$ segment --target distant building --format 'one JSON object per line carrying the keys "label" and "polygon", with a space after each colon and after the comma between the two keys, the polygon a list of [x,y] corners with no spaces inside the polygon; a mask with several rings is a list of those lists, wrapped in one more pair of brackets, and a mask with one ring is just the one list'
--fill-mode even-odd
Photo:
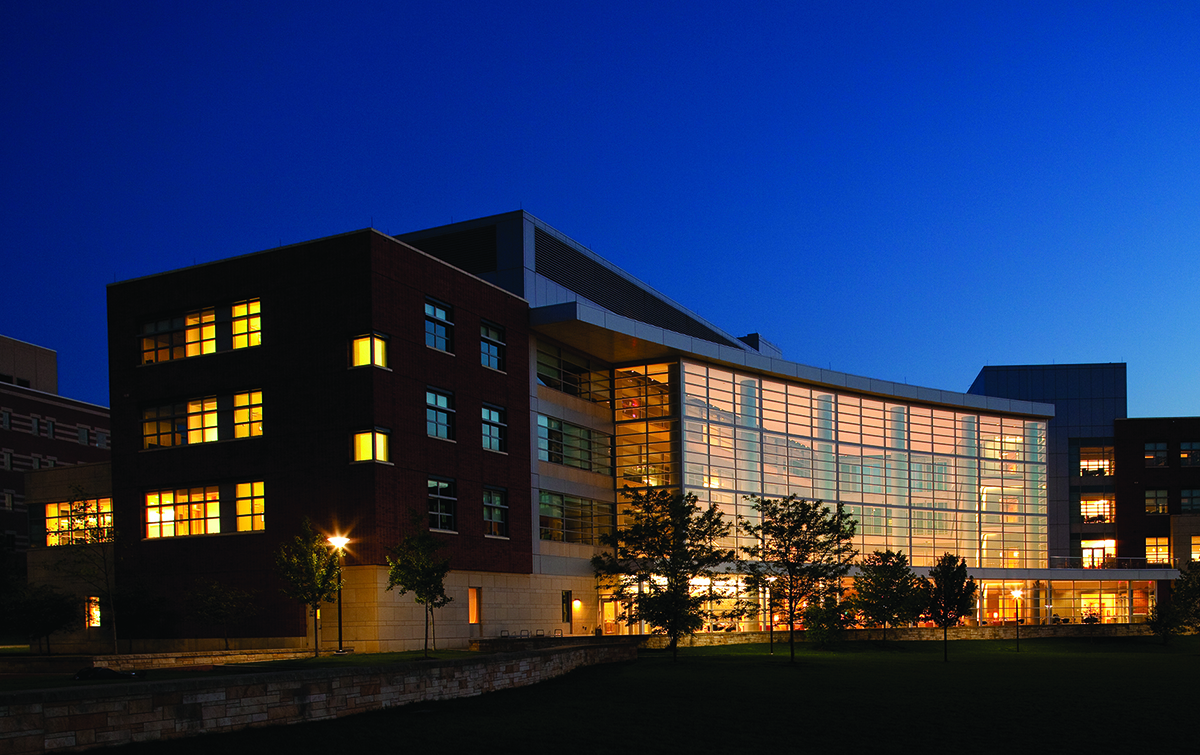
{"label": "distant building", "polygon": [[[24,552],[38,539],[30,533],[31,517],[25,494],[25,473],[31,470],[108,460],[109,413],[106,408],[57,395],[57,362],[54,350],[0,336],[0,549],[3,553],[4,566],[20,574],[24,572]],[[32,520],[34,527],[42,527],[42,516],[39,512]]]}

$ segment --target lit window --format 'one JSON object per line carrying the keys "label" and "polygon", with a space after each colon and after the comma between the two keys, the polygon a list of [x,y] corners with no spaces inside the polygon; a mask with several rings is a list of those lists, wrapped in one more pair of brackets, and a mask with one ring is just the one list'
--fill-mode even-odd
{"label": "lit window", "polygon": [[1186,514],[1191,513],[1191,514],[1200,513],[1200,490],[1194,489],[1185,489],[1181,491],[1181,512]]}
{"label": "lit window", "polygon": [[1080,510],[1083,523],[1112,523],[1115,518],[1115,508],[1113,500],[1100,496],[1082,496],[1080,503]]}
{"label": "lit window", "polygon": [[1180,465],[1184,467],[1193,467],[1200,466],[1200,442],[1182,442],[1180,445]]}
{"label": "lit window", "polygon": [[358,367],[372,365],[383,368],[387,368],[387,339],[377,334],[370,334],[353,339],[351,353],[352,366]]}
{"label": "lit window", "polygon": [[1114,447],[1108,446],[1106,447],[1083,447],[1079,449],[1080,458],[1079,475],[1086,477],[1099,477],[1110,476],[1114,474],[1115,456]]}
{"label": "lit window", "polygon": [[503,452],[507,451],[507,444],[506,435],[507,431],[505,410],[501,408],[487,405],[482,406],[482,442],[483,448],[494,451]]}
{"label": "lit window", "polygon": [[88,445],[90,440],[89,434],[89,430],[83,427],[79,427],[77,431],[78,440],[79,444]]}
{"label": "lit window", "polygon": [[485,322],[481,324],[481,365],[500,371],[505,371],[505,353],[506,349],[505,340],[505,332],[503,328]]}
{"label": "lit window", "polygon": [[218,441],[218,427],[217,400],[215,396],[187,401],[187,444],[193,444]]}
{"label": "lit window", "polygon": [[428,299],[425,304],[425,344],[432,348],[447,352],[453,353],[453,327],[452,310],[447,305]]}
{"label": "lit window", "polygon": [[508,537],[508,509],[506,501],[506,494],[503,490],[485,489],[483,493],[484,523],[484,535],[503,537]]}
{"label": "lit window", "polygon": [[359,432],[354,435],[353,452],[354,461],[368,461],[389,462],[388,445],[388,431],[377,428],[370,431]]}
{"label": "lit window", "polygon": [[1145,450],[1144,455],[1146,467],[1168,467],[1167,443],[1144,443]]}
{"label": "lit window", "polygon": [[453,394],[433,389],[427,389],[426,396],[427,408],[426,412],[427,422],[427,435],[434,437],[450,440],[455,439],[454,424],[454,405]]}
{"label": "lit window", "polygon": [[261,341],[260,299],[252,299],[235,303],[232,308],[232,332],[233,336],[232,347],[238,349],[259,346]]}
{"label": "lit window", "polygon": [[142,364],[148,364],[198,356],[216,352],[215,308],[192,311],[183,317],[150,322],[143,325],[141,337]]}
{"label": "lit window", "polygon": [[209,486],[186,489],[153,491],[147,492],[145,498],[147,538],[159,538],[209,534],[218,534],[220,530],[220,507],[218,486]]}
{"label": "lit window", "polygon": [[1168,537],[1146,537],[1146,560],[1148,564],[1166,564],[1170,562]]}
{"label": "lit window", "polygon": [[262,419],[263,415],[261,390],[234,394],[234,438],[258,437],[262,435]]}
{"label": "lit window", "polygon": [[1200,535],[1191,535],[1191,561],[1200,561]]}
{"label": "lit window", "polygon": [[1109,564],[1116,557],[1116,541],[1111,539],[1105,540],[1081,540],[1083,564],[1084,568],[1101,568]]}
{"label": "lit window", "polygon": [[85,628],[97,628],[101,626],[101,611],[100,600],[98,596],[87,596],[85,606]]}
{"label": "lit window", "polygon": [[455,481],[451,480],[429,478],[427,482],[428,492],[429,525],[432,530],[456,531],[456,508],[457,498]]}
{"label": "lit window", "polygon": [[477,587],[468,587],[468,614],[469,624],[481,624],[481,588]]}
{"label": "lit window", "polygon": [[1168,509],[1167,490],[1145,490],[1145,512],[1148,514],[1168,514]]}
{"label": "lit window", "polygon": [[111,497],[45,504],[46,546],[107,542],[112,540],[113,515]]}
{"label": "lit window", "polygon": [[250,483],[237,483],[236,491],[237,532],[265,530],[264,518],[265,504],[265,482],[252,482]]}

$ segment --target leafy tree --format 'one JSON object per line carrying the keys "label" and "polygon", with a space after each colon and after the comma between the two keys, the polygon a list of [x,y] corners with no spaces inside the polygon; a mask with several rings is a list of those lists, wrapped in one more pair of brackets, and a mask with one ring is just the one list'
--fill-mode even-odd
{"label": "leafy tree", "polygon": [[722,565],[733,561],[734,551],[718,547],[718,542],[729,535],[732,529],[714,503],[703,510],[694,495],[663,489],[652,489],[625,493],[631,500],[625,513],[626,523],[601,540],[612,549],[592,558],[592,565],[597,577],[610,582],[613,588],[612,594],[624,608],[618,618],[631,626],[642,620],[668,636],[673,659],[677,659],[679,639],[694,633],[717,615],[707,594],[693,594],[692,581],[699,578],[713,579]]}
{"label": "leafy tree", "polygon": [[948,627],[957,625],[962,617],[973,614],[976,589],[974,581],[968,576],[965,560],[946,552],[929,572],[932,583],[930,591],[930,601],[926,613],[935,624],[943,628],[944,650],[944,661],[948,661]]}
{"label": "leafy tree", "polygon": [[1158,601],[1152,608],[1147,620],[1147,626],[1167,644],[1171,636],[1187,630],[1200,631],[1200,562],[1193,561],[1180,570],[1180,576],[1171,585],[1170,597],[1168,601]]}
{"label": "leafy tree", "polygon": [[91,596],[97,597],[108,618],[107,623],[111,631],[114,653],[119,653],[116,606],[118,590],[116,581],[118,533],[113,527],[112,513],[100,511],[97,499],[88,500],[82,488],[74,485],[69,503],[68,530],[59,533],[59,545],[55,546],[62,549],[62,556],[55,562],[55,569],[70,581],[82,585]]}
{"label": "leafy tree", "polygon": [[929,604],[928,582],[913,573],[903,552],[888,550],[876,551],[865,557],[859,566],[859,574],[855,581],[854,607],[863,615],[864,623],[882,625],[884,631],[882,640],[886,643],[886,630],[889,623],[894,626],[911,622],[921,615]]}
{"label": "leafy tree", "polygon": [[[389,551],[387,558],[389,572],[388,591],[397,588],[400,596],[412,591],[416,602],[424,607],[425,626],[424,657],[428,657],[430,642],[430,631],[434,618],[433,610],[442,607],[454,600],[445,593],[445,579],[450,569],[450,559],[435,556],[442,545],[426,527],[418,514],[413,521],[413,532],[403,537],[399,543]],[[433,646],[436,651],[436,637]]]}
{"label": "leafy tree", "polygon": [[314,656],[319,655],[319,629],[316,614],[322,603],[333,603],[341,584],[341,570],[337,552],[328,545],[327,539],[314,530],[311,522],[306,516],[302,523],[302,532],[290,543],[285,543],[276,554],[276,567],[285,584],[281,591],[285,596],[296,600],[309,608],[313,617],[314,633]]}
{"label": "leafy tree", "polygon": [[18,635],[37,645],[40,651],[42,637],[46,639],[46,653],[51,654],[50,636],[55,632],[83,626],[84,616],[83,606],[79,598],[46,585],[28,585],[6,593],[3,608],[4,630]]}
{"label": "leafy tree", "polygon": [[[795,662],[795,626],[809,603],[824,609],[832,602],[836,607],[842,598],[841,577],[847,574],[857,551],[851,546],[857,523],[839,505],[832,509],[819,500],[810,500],[791,495],[782,499],[748,496],[752,509],[758,514],[755,519],[739,518],[739,530],[755,544],[741,548],[748,561],[744,565],[746,587],[752,591],[768,593],[768,610],[782,612],[789,625],[790,661]],[[825,621],[817,614],[812,615],[824,626]]]}
{"label": "leafy tree", "polygon": [[252,616],[258,612],[254,592],[233,587],[217,581],[208,581],[200,584],[191,592],[190,603],[194,617],[202,624],[213,627],[219,627],[223,634],[225,650],[229,650],[229,629]]}

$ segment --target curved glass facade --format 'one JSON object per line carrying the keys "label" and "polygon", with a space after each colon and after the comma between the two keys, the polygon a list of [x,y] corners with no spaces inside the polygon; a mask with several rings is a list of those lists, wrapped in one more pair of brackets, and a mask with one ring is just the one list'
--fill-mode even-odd
{"label": "curved glass facade", "polygon": [[702,500],[717,502],[728,516],[753,517],[745,495],[798,496],[842,503],[859,524],[855,545],[863,553],[889,548],[907,553],[913,566],[929,566],[944,552],[956,553],[972,567],[1042,568],[1047,565],[1046,422],[935,406],[840,391],[687,361],[681,363],[683,419],[682,455],[684,488]]}

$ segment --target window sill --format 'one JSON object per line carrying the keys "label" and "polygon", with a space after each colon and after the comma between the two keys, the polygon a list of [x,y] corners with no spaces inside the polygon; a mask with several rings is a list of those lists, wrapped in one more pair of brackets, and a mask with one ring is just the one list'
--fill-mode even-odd
{"label": "window sill", "polygon": [[351,365],[347,368],[350,370],[364,370],[370,368],[372,368],[388,372],[393,372],[393,369],[389,367],[382,367],[378,365],[368,364],[361,365]]}
{"label": "window sill", "polygon": [[444,438],[439,436],[431,435],[427,435],[427,438],[444,442],[455,444],[458,442],[454,439],[450,438]]}
{"label": "window sill", "polygon": [[484,369],[503,375],[508,375],[507,371],[495,368],[484,364],[480,364]]}
{"label": "window sill", "polygon": [[483,450],[487,451],[487,452],[499,455],[507,456],[508,452],[507,451],[491,449],[492,448],[483,447]]}
{"label": "window sill", "polygon": [[496,535],[484,534],[485,539],[500,540],[508,541],[511,538],[508,536],[500,536]]}
{"label": "window sill", "polygon": [[351,460],[351,465],[356,465],[377,464],[389,466],[394,466],[395,464],[389,461],[385,461],[372,459],[365,459],[363,460]]}
{"label": "window sill", "polygon": [[436,347],[425,344],[425,347],[429,350],[436,351],[434,352],[445,354],[449,356],[455,356],[455,352],[450,352]]}
{"label": "window sill", "polygon": [[459,531],[455,530],[451,530],[434,528],[430,528],[429,531],[431,532],[457,535]]}

